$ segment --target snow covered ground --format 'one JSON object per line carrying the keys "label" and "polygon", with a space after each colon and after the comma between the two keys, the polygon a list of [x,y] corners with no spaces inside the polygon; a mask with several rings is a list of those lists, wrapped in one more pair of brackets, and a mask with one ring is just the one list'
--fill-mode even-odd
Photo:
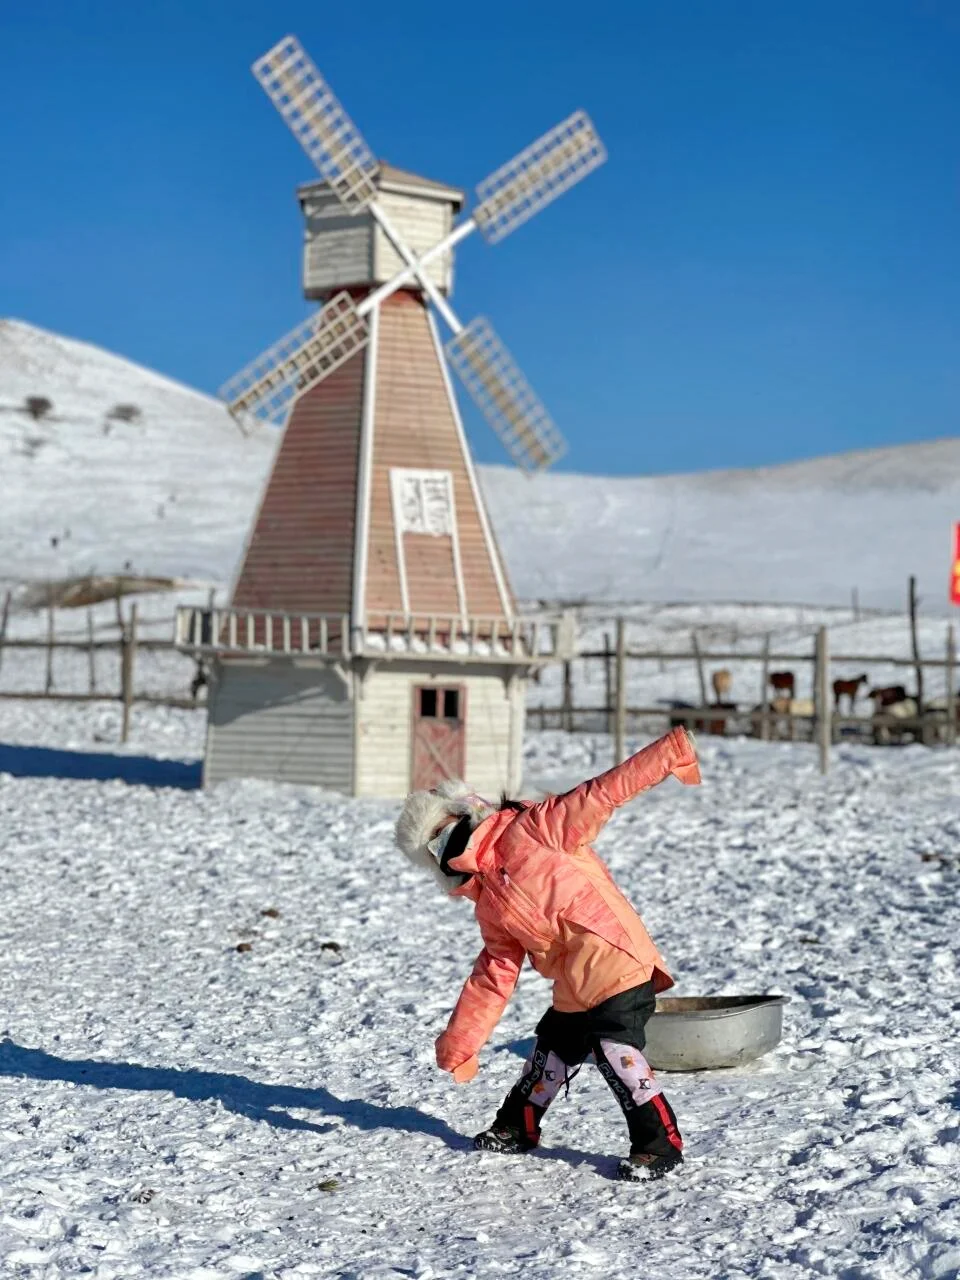
{"label": "snow covered ground", "polygon": [[[506,466],[481,468],[481,482],[515,590],[520,598],[624,602],[752,602],[846,607],[855,588],[863,608],[903,609],[908,575],[917,574],[926,612],[946,613],[952,523],[960,511],[960,438],[817,459],[775,468],[656,477],[612,477],[549,473],[531,480]],[[245,440],[219,402],[95,347],[13,321],[0,321],[0,579],[57,578],[90,572],[118,573],[128,562],[136,572],[230,583],[277,441],[270,430]],[[36,423],[20,410],[25,397],[39,395],[53,401],[50,415]],[[136,405],[141,417],[130,424],[109,417],[119,402]]]}
{"label": "snow covered ground", "polygon": [[[675,968],[679,993],[786,992],[785,1038],[776,1052],[741,1070],[663,1077],[688,1141],[683,1175],[658,1185],[624,1186],[610,1179],[626,1133],[611,1095],[589,1067],[553,1109],[540,1152],[517,1159],[473,1154],[469,1144],[512,1081],[549,990],[527,972],[470,1085],[458,1087],[433,1067],[432,1048],[478,946],[468,904],[445,900],[408,869],[390,845],[395,806],[262,783],[230,783],[210,792],[0,774],[0,993],[0,1270],[6,1280],[127,1280],[142,1276],[180,1280],[512,1276],[548,1280],[564,1275],[675,1279],[820,1276],[850,1280],[943,1280],[960,1275],[960,1067],[957,970],[960,766],[948,751],[838,748],[835,770],[821,780],[811,746],[704,741],[705,785],[695,793],[669,782],[614,817],[599,846]],[[117,710],[0,704],[0,741],[114,751]],[[563,787],[608,765],[607,738],[529,735],[527,786]],[[191,756],[199,750],[199,715],[137,710],[129,753]]]}

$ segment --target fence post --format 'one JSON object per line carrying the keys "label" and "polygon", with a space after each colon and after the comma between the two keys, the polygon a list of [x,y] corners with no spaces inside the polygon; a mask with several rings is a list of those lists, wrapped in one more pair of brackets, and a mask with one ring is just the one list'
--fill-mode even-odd
{"label": "fence post", "polygon": [[564,731],[571,732],[573,728],[573,717],[572,666],[571,661],[568,659],[563,661],[563,694],[561,719]]}
{"label": "fence post", "polygon": [[946,658],[947,737],[948,744],[955,745],[957,740],[957,700],[955,688],[956,644],[954,627],[951,622],[947,629]]}
{"label": "fence post", "polygon": [[915,664],[916,696],[918,715],[922,720],[924,712],[924,692],[923,669],[920,658],[917,628],[917,610],[916,577],[911,575],[909,581],[909,604],[912,656]]}
{"label": "fence post", "polygon": [[817,720],[817,738],[819,749],[820,772],[824,775],[828,773],[832,735],[832,709],[829,694],[829,645],[827,627],[821,626],[818,631],[816,644],[815,689]]}
{"label": "fence post", "polygon": [[768,697],[770,633],[766,632],[764,638],[762,657],[761,688],[760,695],[761,716],[760,721],[760,736],[762,740],[769,740],[769,701]]}
{"label": "fence post", "polygon": [[88,653],[89,683],[89,691],[91,694],[96,692],[96,677],[95,660],[94,637],[94,624],[92,608],[88,606],[87,613]]}
{"label": "fence post", "polygon": [[604,632],[604,680],[606,719],[606,732],[612,735],[614,728],[614,712],[612,679],[613,675],[612,668],[613,654],[611,646],[611,638],[609,632]]}
{"label": "fence post", "polygon": [[2,612],[0,612],[0,668],[2,668],[3,654],[5,640],[12,597],[12,590],[8,589],[5,594]]}
{"label": "fence post", "polygon": [[121,741],[126,744],[129,734],[130,716],[133,697],[134,663],[137,640],[138,605],[135,601],[131,606],[128,627],[124,629],[121,641],[121,693],[123,705],[122,718]]}
{"label": "fence post", "polygon": [[621,763],[626,759],[626,707],[627,703],[626,672],[626,640],[625,621],[622,617],[617,619],[616,642],[616,696],[615,719],[614,764]]}
{"label": "fence post", "polygon": [[707,706],[707,695],[703,657],[700,648],[698,635],[695,629],[691,634],[692,646],[696,661],[700,692],[700,704],[702,708]]}
{"label": "fence post", "polygon": [[48,616],[46,662],[45,692],[50,693],[53,688],[53,657],[55,634],[54,607],[52,603],[48,605]]}

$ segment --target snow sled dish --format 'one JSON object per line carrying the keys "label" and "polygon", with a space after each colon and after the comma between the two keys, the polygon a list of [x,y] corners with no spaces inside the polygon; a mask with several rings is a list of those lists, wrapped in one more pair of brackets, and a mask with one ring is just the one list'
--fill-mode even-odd
{"label": "snow sled dish", "polygon": [[657,999],[655,1012],[647,1024],[645,1055],[653,1068],[666,1071],[686,1071],[734,1067],[752,1061],[773,1049],[781,1040],[783,1008],[790,998],[781,994],[707,997],[665,997]]}

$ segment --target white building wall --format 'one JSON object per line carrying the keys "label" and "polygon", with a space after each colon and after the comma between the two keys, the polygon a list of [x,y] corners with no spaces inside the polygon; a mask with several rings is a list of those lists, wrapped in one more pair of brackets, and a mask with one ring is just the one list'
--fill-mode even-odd
{"label": "white building wall", "polygon": [[369,214],[349,215],[332,192],[320,192],[308,198],[304,205],[305,229],[303,268],[303,291],[309,295],[336,289],[344,285],[367,283],[373,278],[373,221]]}
{"label": "white building wall", "polygon": [[[382,191],[380,197],[380,202],[388,217],[415,255],[421,256],[449,233],[452,223],[452,209],[449,202]],[[373,261],[375,277],[378,283],[391,279],[405,264],[379,226],[374,235]],[[426,272],[431,281],[448,294],[452,288],[452,252],[448,251],[427,265]]]}
{"label": "white building wall", "polygon": [[462,685],[466,690],[466,712],[465,775],[482,794],[497,796],[502,790],[515,795],[520,783],[524,697],[524,680],[516,680],[511,692],[500,668],[457,667],[448,663],[425,670],[408,664],[386,663],[369,674],[356,698],[356,794],[363,796],[401,797],[411,790],[413,687]]}
{"label": "white building wall", "polygon": [[344,683],[329,666],[300,664],[289,659],[257,662],[221,661],[215,664],[210,702],[203,784],[212,785],[229,777],[251,777],[321,786],[349,794],[353,779],[353,706]]}
{"label": "white building wall", "polygon": [[[387,282],[405,265],[389,240],[367,212],[349,215],[335,196],[322,190],[308,196],[304,202],[305,232],[303,262],[303,283],[305,294],[312,296],[348,285]],[[448,201],[381,192],[379,203],[413,252],[419,255],[430,249],[451,230],[453,209]],[[449,251],[427,265],[427,274],[438,287],[449,293],[452,287],[453,254]]]}

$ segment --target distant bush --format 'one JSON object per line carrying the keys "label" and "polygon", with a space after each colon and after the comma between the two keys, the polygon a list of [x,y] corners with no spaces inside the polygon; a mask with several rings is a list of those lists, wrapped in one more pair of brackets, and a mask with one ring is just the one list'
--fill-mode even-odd
{"label": "distant bush", "polygon": [[33,418],[34,421],[39,421],[47,416],[53,408],[53,404],[51,400],[43,396],[30,396],[25,398],[23,405],[23,411]]}
{"label": "distant bush", "polygon": [[126,423],[130,424],[139,422],[142,416],[142,412],[138,405],[130,403],[117,403],[109,412],[107,416],[108,420]]}

